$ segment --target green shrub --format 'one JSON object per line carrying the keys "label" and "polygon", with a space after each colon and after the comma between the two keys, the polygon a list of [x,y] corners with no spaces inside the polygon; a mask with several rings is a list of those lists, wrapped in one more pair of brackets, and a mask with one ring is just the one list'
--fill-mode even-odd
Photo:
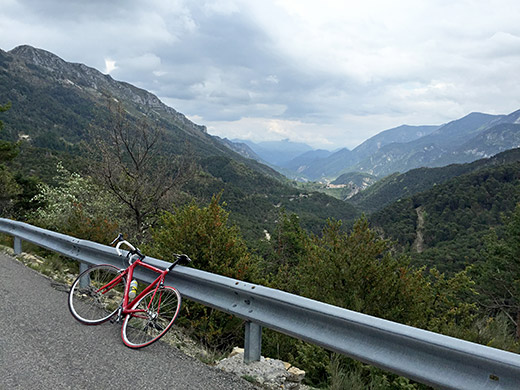
{"label": "green shrub", "polygon": [[[184,253],[194,260],[191,266],[202,270],[233,278],[244,280],[250,280],[255,274],[252,257],[236,226],[228,226],[228,218],[229,214],[220,203],[220,195],[213,197],[209,205],[201,208],[193,202],[181,208],[174,208],[173,212],[163,212],[156,228],[152,229],[153,242],[147,250],[150,254],[168,261],[173,261],[172,253]],[[184,324],[189,328],[194,336],[210,348],[228,348],[241,342],[243,335],[243,321],[235,317],[205,306],[188,301],[184,306],[184,312],[179,319],[179,323]]]}

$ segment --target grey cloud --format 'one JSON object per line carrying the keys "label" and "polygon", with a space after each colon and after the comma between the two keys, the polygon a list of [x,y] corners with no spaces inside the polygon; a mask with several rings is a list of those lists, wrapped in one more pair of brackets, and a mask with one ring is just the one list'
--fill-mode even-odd
{"label": "grey cloud", "polygon": [[[314,43],[305,25],[296,23],[287,29],[280,28],[292,23],[291,15],[280,13],[277,5],[267,5],[264,11],[268,22],[262,23],[255,13],[259,10],[246,1],[217,2],[213,1],[161,0],[140,1],[134,0],[14,0],[3,6],[0,18],[0,47],[5,50],[26,43],[54,52],[68,61],[82,62],[104,72],[106,59],[115,61],[116,68],[110,73],[115,79],[132,83],[153,92],[177,110],[207,122],[234,121],[247,117],[298,121],[315,124],[328,124],[337,128],[353,127],[361,123],[383,129],[370,118],[382,118],[393,127],[400,124],[391,121],[423,116],[427,118],[453,119],[468,112],[504,106],[503,112],[513,111],[520,102],[515,94],[517,82],[514,76],[519,64],[520,26],[512,13],[501,27],[494,21],[469,30],[449,13],[447,26],[438,23],[438,17],[445,9],[441,8],[419,27],[420,21],[411,21],[394,31],[355,22],[342,31],[342,20],[326,27],[348,35],[347,41],[335,40],[338,35],[326,35],[334,44],[324,41],[320,48],[319,29]],[[293,40],[287,31],[301,33],[303,38]],[[375,15],[374,23],[378,23],[387,16]],[[419,34],[418,38],[407,33],[408,29]],[[356,120],[347,123],[345,116]],[[501,17],[507,12],[496,12]]]}
{"label": "grey cloud", "polygon": [[123,0],[106,1],[102,0],[91,0],[87,1],[77,0],[69,0],[65,1],[57,0],[15,0],[16,6],[24,10],[24,16],[40,23],[66,23],[70,24],[79,22],[84,23],[87,21],[110,21],[119,18],[124,18],[131,15],[135,11],[139,5],[138,1],[131,0],[127,1]]}
{"label": "grey cloud", "polygon": [[198,115],[208,120],[222,119],[235,120],[243,116],[265,115],[266,107],[276,107],[271,116],[280,116],[279,106],[287,106],[287,110],[283,117],[294,118],[310,115],[319,108],[318,102],[313,102],[313,97],[319,94],[312,90],[319,90],[327,82],[325,76],[303,74],[296,65],[285,61],[269,49],[269,39],[249,20],[241,15],[206,15],[199,13],[195,20],[197,28],[194,32],[187,33],[177,42],[156,51],[161,60],[160,76],[156,76],[151,72],[146,75],[140,73],[132,75],[136,70],[126,64],[113,74],[126,78],[147,78],[154,87],[157,94],[172,99],[197,99],[196,111],[188,114]]}
{"label": "grey cloud", "polygon": [[[68,45],[66,60],[75,57],[103,71],[105,58],[115,61],[117,68],[111,73],[114,78],[150,89],[160,97],[178,102],[193,100],[195,104],[181,104],[191,110],[185,114],[199,116],[207,120],[237,120],[244,116],[252,117],[261,115],[289,119],[309,119],[327,122],[333,115],[323,93],[329,86],[343,84],[342,80],[330,80],[326,74],[307,73],[274,49],[275,43],[245,11],[226,13],[212,12],[204,3],[182,2],[177,10],[163,6],[164,14],[153,8],[159,2],[152,2],[149,9],[143,9],[142,2],[134,1],[66,1],[52,0],[46,1],[26,0],[19,2],[34,20],[43,20],[45,24],[57,23],[56,30],[68,28],[68,35],[54,38],[59,40],[54,46]],[[156,17],[147,25],[145,17]]]}

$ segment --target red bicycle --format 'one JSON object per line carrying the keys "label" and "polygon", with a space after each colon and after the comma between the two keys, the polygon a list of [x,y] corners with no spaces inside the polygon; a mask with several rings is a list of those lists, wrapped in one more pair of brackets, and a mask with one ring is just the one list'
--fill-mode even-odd
{"label": "red bicycle", "polygon": [[[71,314],[80,322],[87,325],[97,325],[105,322],[115,317],[115,322],[122,323],[121,334],[124,345],[135,349],[147,346],[160,339],[172,326],[180,310],[181,304],[181,295],[174,287],[164,285],[164,280],[166,276],[176,265],[192,261],[187,255],[174,255],[177,259],[167,268],[162,270],[144,262],[145,256],[136,248],[123,238],[121,234],[110,245],[117,242],[116,249],[121,257],[120,245],[125,244],[130,250],[127,255],[129,266],[124,270],[108,264],[94,266],[81,273],[72,285],[69,295],[68,304]],[[160,274],[155,280],[136,296],[136,282],[133,278],[134,271],[137,265]]]}

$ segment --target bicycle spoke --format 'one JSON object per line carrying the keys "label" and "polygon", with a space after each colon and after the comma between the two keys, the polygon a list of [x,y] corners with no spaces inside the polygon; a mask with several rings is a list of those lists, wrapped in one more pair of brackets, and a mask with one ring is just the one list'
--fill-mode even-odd
{"label": "bicycle spoke", "polygon": [[[125,279],[119,277],[120,271],[118,268],[110,265],[103,265],[90,268],[79,276],[73,284],[69,294],[69,308],[73,316],[80,322],[90,325],[99,324],[109,319],[117,310],[122,302],[125,285]],[[88,281],[89,285],[82,287],[83,281]]]}

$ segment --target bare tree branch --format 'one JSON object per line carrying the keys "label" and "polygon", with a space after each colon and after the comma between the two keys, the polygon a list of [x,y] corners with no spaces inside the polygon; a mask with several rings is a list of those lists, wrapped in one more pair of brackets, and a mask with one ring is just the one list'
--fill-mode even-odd
{"label": "bare tree branch", "polygon": [[194,167],[192,156],[166,156],[162,147],[165,140],[165,131],[150,119],[144,119],[134,120],[124,109],[122,105],[109,102],[108,107],[109,114],[104,128],[91,128],[92,146],[92,151],[98,158],[99,163],[93,173],[127,208],[132,215],[136,238],[141,239],[148,226],[153,223],[153,218],[161,208],[165,207],[165,202],[171,192],[179,189],[193,173]]}

